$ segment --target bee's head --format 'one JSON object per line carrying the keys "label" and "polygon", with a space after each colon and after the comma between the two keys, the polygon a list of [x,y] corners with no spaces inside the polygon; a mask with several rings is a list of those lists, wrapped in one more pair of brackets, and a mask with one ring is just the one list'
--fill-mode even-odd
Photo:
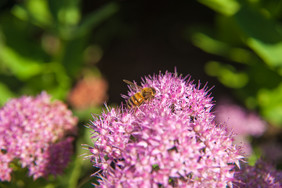
{"label": "bee's head", "polygon": [[151,87],[146,87],[148,88],[143,88],[142,93],[141,91],[143,98],[144,96],[145,100],[149,99],[155,96],[156,90],[155,89]]}
{"label": "bee's head", "polygon": [[156,91],[152,86],[151,88],[153,97],[156,93]]}

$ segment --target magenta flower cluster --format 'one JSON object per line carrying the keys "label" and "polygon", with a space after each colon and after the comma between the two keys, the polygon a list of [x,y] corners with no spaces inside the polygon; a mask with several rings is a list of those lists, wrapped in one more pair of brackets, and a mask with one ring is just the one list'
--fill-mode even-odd
{"label": "magenta flower cluster", "polygon": [[[96,117],[89,125],[93,132],[93,145],[88,147],[91,153],[88,157],[90,158],[94,166],[100,168],[100,180],[99,182],[101,187],[222,187],[231,186],[234,179],[234,168],[238,164],[242,157],[237,149],[232,143],[232,136],[227,131],[225,127],[214,124],[214,115],[210,112],[213,105],[212,99],[205,87],[201,88],[188,79],[179,76],[175,73],[166,72],[165,74],[161,74],[145,77],[140,85],[143,87],[153,87],[156,91],[155,97],[139,106],[132,109],[128,109],[124,107],[109,109],[101,115]],[[130,87],[127,99],[136,93],[137,87]]]}
{"label": "magenta flower cluster", "polygon": [[253,112],[250,112],[243,108],[238,105],[234,104],[228,100],[227,99],[223,99],[223,100],[219,102],[215,109],[215,111],[216,119],[215,117],[216,122],[226,124],[228,131],[230,131],[234,133],[234,135],[235,143],[241,146],[244,153],[244,155],[249,156],[252,154],[252,149],[251,145],[248,140],[250,135],[251,136],[260,136],[265,132],[266,128],[266,124],[258,115]]}
{"label": "magenta flower cluster", "polygon": [[222,123],[226,123],[228,129],[235,132],[237,134],[241,136],[260,136],[265,132],[266,128],[266,124],[258,115],[253,112],[249,112],[245,109],[239,106],[240,105],[233,104],[229,101],[225,99],[225,100],[221,101],[216,107],[216,119],[217,121]]}
{"label": "magenta flower cluster", "polygon": [[12,162],[20,164],[23,168],[27,168],[29,171],[29,176],[33,176],[34,180],[40,177],[46,177],[51,174],[55,175],[61,173],[68,163],[73,149],[72,145],[73,137],[68,135],[75,135],[77,131],[77,118],[73,116],[71,112],[64,103],[58,101],[50,102],[50,96],[44,92],[36,97],[23,96],[23,97],[16,99],[12,99],[3,106],[0,111],[0,165],[0,181],[11,181],[11,174],[13,170],[11,167]]}
{"label": "magenta flower cluster", "polygon": [[282,172],[277,170],[271,165],[270,164],[259,159],[256,163],[255,166],[244,165],[243,164],[239,172],[235,174],[236,182],[236,186],[244,188],[260,187],[265,188],[281,188],[282,186]]}

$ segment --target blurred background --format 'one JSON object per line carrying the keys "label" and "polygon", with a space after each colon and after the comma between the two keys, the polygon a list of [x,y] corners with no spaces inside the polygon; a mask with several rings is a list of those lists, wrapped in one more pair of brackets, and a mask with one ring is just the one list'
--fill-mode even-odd
{"label": "blurred background", "polygon": [[[0,106],[4,105],[9,98],[25,95],[35,95],[45,90],[56,99],[65,101],[80,119],[81,135],[77,141],[77,155],[81,153],[80,144],[90,142],[84,126],[91,117],[91,113],[100,113],[105,101],[111,106],[119,105],[123,101],[121,94],[127,94],[127,86],[122,79],[133,80],[140,84],[141,77],[167,71],[173,72],[176,67],[178,73],[185,75],[189,74],[196,82],[201,81],[202,87],[206,82],[209,88],[213,87],[212,95],[216,101],[214,111],[221,118],[215,119],[220,123],[233,125],[229,129],[235,132],[238,137],[237,141],[245,149],[245,153],[252,164],[261,156],[270,161],[275,162],[278,168],[282,168],[282,138],[281,134],[282,116],[282,31],[281,23],[282,13],[282,1],[272,0],[201,0],[195,1],[181,0],[176,2],[165,0],[161,1],[135,0],[137,1],[122,0],[118,1],[64,0],[1,0],[0,5]],[[84,178],[88,177],[93,171],[90,164],[85,164],[74,157],[74,162],[69,169],[81,168],[79,172],[72,174],[73,182],[68,184],[86,186]],[[67,180],[71,175],[64,175]]]}

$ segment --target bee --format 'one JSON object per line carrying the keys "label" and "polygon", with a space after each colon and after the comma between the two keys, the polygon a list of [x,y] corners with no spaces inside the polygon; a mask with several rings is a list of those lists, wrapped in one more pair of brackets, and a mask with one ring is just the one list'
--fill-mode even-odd
{"label": "bee", "polygon": [[122,80],[126,83],[132,87],[136,87],[136,88],[138,92],[133,95],[128,99],[127,104],[128,108],[131,108],[140,106],[143,102],[151,100],[155,96],[156,92],[156,90],[152,87],[148,87],[142,88],[142,87],[135,84],[130,81],[126,80]]}

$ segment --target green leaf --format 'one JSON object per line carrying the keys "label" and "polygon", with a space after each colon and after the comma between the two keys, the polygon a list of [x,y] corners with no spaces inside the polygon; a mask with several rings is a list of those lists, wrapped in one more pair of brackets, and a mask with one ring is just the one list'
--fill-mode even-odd
{"label": "green leaf", "polygon": [[251,38],[247,40],[247,44],[253,49],[257,52],[257,53],[268,65],[276,67],[282,67],[282,41],[271,44],[269,43],[265,43],[259,40],[252,38]]}
{"label": "green leaf", "polygon": [[13,98],[15,97],[14,93],[4,84],[0,82],[0,106],[2,106],[9,100],[7,99]]}
{"label": "green leaf", "polygon": [[68,40],[64,41],[64,50],[62,54],[61,53],[62,56],[60,61],[61,61],[68,75],[69,75],[72,77],[78,76],[77,75],[77,73],[81,70],[83,58],[83,54],[86,44],[86,37],[82,38],[83,37],[79,38],[75,38],[71,40]]}
{"label": "green leaf", "polygon": [[79,3],[79,0],[59,0],[61,1],[55,0],[47,0],[49,5],[50,11],[56,23],[52,26],[55,26],[55,29],[60,36],[61,38],[68,39],[74,37],[73,32],[81,19],[81,15]]}
{"label": "green leaf", "polygon": [[268,89],[261,89],[258,93],[258,101],[261,108],[262,114],[268,121],[277,126],[278,126],[282,127],[282,85],[281,83],[278,87],[272,90]]}
{"label": "green leaf", "polygon": [[76,25],[80,20],[80,10],[79,1],[81,0],[47,0],[49,7],[51,13],[56,22],[62,25]]}
{"label": "green leaf", "polygon": [[249,76],[249,80],[246,86],[240,89],[235,91],[238,96],[251,108],[254,109],[258,109],[260,105],[258,103],[257,96],[259,91],[263,88],[267,90],[273,90],[277,88],[280,85],[281,81],[281,77],[275,70],[269,69],[269,68],[265,63],[261,62],[257,62],[253,64],[252,65],[245,68],[245,73]]}
{"label": "green leaf", "polygon": [[100,106],[96,106],[98,107],[91,107],[86,109],[80,110],[73,110],[74,115],[78,117],[80,117],[78,118],[82,121],[85,120],[87,122],[90,118],[91,120],[92,116],[91,114],[100,114],[102,111],[102,107]]}
{"label": "green leaf", "polygon": [[226,56],[229,52],[231,48],[228,44],[225,43],[215,39],[207,34],[205,33],[197,32],[192,35],[192,41],[196,46],[209,53],[217,55],[222,55]]}
{"label": "green leaf", "polygon": [[233,66],[229,65],[225,65],[214,61],[207,63],[207,65],[205,67],[206,73],[212,76],[216,76],[221,83],[228,87],[236,89],[241,88],[242,88],[248,83],[249,79],[247,74],[243,72],[239,72],[235,70]]}
{"label": "green leaf", "polygon": [[260,148],[259,147],[255,147],[254,146],[252,155],[248,157],[248,165],[253,166],[254,166],[257,160],[261,158],[262,152]]}
{"label": "green leaf", "polygon": [[223,56],[229,58],[235,62],[247,64],[251,64],[256,58],[252,52],[250,50],[242,48],[237,47],[233,47],[228,43],[223,42],[219,40],[217,40],[207,34],[201,32],[197,32],[192,35],[192,41],[196,46],[200,48],[204,51],[215,55]]}
{"label": "green leaf", "polygon": [[22,80],[25,80],[34,76],[41,73],[43,67],[40,66],[39,62],[29,58],[25,57],[22,56],[13,50],[13,49],[6,46],[5,46],[1,48],[0,53],[0,57],[1,63],[8,67],[11,72],[18,78]]}
{"label": "green leaf", "polygon": [[235,0],[197,0],[201,3],[207,6],[215,11],[225,15],[230,16],[236,13],[240,8],[240,4]]}
{"label": "green leaf", "polygon": [[282,30],[277,23],[273,20],[267,18],[258,11],[258,9],[254,9],[247,5],[244,5],[238,12],[234,17],[242,31],[245,35],[245,40],[246,44],[258,54],[265,62],[274,67],[282,67]]}
{"label": "green leaf", "polygon": [[40,27],[46,27],[51,25],[52,23],[52,19],[46,0],[26,0],[24,6],[19,4],[14,7],[13,6],[12,12],[15,16],[21,19],[26,21],[29,20],[34,24]]}
{"label": "green leaf", "polygon": [[102,22],[107,19],[111,16],[118,11],[119,8],[117,4],[115,3],[109,3],[98,10],[94,12],[93,12],[83,19],[82,23],[79,26],[77,30],[77,36],[81,36],[86,34],[91,31],[91,29],[95,28],[96,27]]}

